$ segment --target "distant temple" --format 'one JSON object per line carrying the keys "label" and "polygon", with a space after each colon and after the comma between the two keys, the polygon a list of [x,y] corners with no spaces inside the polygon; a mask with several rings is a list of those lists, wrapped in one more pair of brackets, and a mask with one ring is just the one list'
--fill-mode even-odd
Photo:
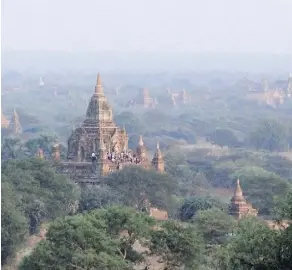
{"label": "distant temple", "polygon": [[177,93],[172,93],[168,88],[167,92],[169,96],[170,95],[173,108],[174,107],[181,104],[185,104],[189,102],[191,100],[191,96],[187,94],[186,90],[184,90],[184,89]]}
{"label": "distant temple", "polygon": [[136,105],[140,105],[144,107],[145,108],[155,108],[155,107],[158,103],[156,99],[157,98],[152,98],[149,93],[148,89],[144,88],[141,88],[137,96],[133,99],[129,100],[127,104],[127,107],[135,106]]}
{"label": "distant temple", "polygon": [[3,113],[1,109],[1,128],[7,129],[9,126],[9,121]]}
{"label": "distant temple", "polygon": [[[128,150],[128,137],[125,129],[118,128],[113,121],[113,112],[104,94],[103,88],[99,73],[98,75],[94,93],[90,100],[82,126],[73,130],[68,140],[68,146],[67,161],[63,162],[59,162],[60,156],[57,158],[56,154],[52,157],[57,163],[57,168],[60,173],[65,173],[72,179],[78,182],[95,182],[101,176],[107,175],[115,171],[119,170],[128,165],[138,165],[147,169],[151,168],[155,169],[159,172],[164,172],[164,163],[162,155],[158,145],[152,162],[148,158],[147,150],[144,143],[141,135],[136,151]],[[54,153],[59,150],[54,147]]]}
{"label": "distant temple", "polygon": [[22,132],[22,127],[20,123],[19,117],[15,109],[14,110],[10,121],[8,120],[7,119],[3,113],[2,111],[1,114],[1,128],[3,132],[4,135],[5,133],[5,136],[16,135],[20,135]]}
{"label": "distant temple", "polygon": [[258,212],[257,210],[253,208],[251,204],[247,203],[245,198],[244,198],[242,190],[240,185],[240,181],[238,180],[237,179],[237,183],[229,208],[229,214],[237,219],[239,219],[245,216],[257,216]]}

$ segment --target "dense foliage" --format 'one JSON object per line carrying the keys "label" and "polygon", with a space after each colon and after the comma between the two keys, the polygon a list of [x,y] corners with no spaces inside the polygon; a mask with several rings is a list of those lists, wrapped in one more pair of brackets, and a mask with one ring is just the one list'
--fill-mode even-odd
{"label": "dense foliage", "polygon": [[79,188],[66,177],[56,174],[49,162],[36,158],[29,158],[18,160],[12,159],[4,162],[2,165],[2,212],[2,235],[5,245],[2,241],[2,263],[6,261],[24,237],[25,234],[32,234],[37,231],[41,223],[46,220],[50,220],[68,213],[74,212],[76,203],[79,198]]}

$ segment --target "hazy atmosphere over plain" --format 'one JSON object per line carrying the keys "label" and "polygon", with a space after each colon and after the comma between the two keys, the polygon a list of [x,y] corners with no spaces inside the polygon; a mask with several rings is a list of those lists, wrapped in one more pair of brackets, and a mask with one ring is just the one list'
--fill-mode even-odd
{"label": "hazy atmosphere over plain", "polygon": [[292,47],[292,19],[291,15],[292,5],[292,0],[248,0],[244,1],[224,0],[206,0],[202,1],[188,0],[146,0],[121,0],[89,0],[85,1],[73,0],[3,0],[2,5],[2,50],[51,50],[74,51],[100,51],[104,50],[127,51],[186,52],[254,52],[277,53],[291,53]]}

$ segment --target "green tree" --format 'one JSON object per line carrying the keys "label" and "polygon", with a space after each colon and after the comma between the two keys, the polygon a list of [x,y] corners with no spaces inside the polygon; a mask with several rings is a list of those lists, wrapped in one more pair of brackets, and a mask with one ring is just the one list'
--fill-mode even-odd
{"label": "green tree", "polygon": [[81,188],[81,196],[79,204],[79,209],[81,212],[96,209],[103,208],[110,205],[115,205],[120,203],[121,201],[121,194],[120,194],[106,185],[99,185],[101,186],[93,185],[89,185],[87,184]]}
{"label": "green tree", "polygon": [[15,193],[12,188],[5,180],[5,176],[2,176],[1,195],[2,193],[1,202],[1,265],[5,264],[9,258],[13,256],[16,249],[21,244],[25,237],[28,233],[28,228],[27,221],[24,215],[19,206],[20,204],[20,200]]}
{"label": "green tree", "polygon": [[240,143],[237,138],[231,130],[227,129],[217,129],[208,135],[207,136],[207,140],[211,142],[220,146],[236,147],[240,146]]}
{"label": "green tree", "polygon": [[171,195],[177,193],[177,184],[175,180],[170,176],[166,174],[159,174],[152,170],[146,170],[137,166],[129,166],[120,171],[114,173],[104,179],[104,182],[110,187],[117,192],[122,195],[121,200],[124,205],[135,207],[141,209],[145,206],[144,203],[146,198],[156,207],[167,209],[169,204],[171,204],[172,197]]}
{"label": "green tree", "polygon": [[182,224],[173,221],[169,221],[163,224],[162,224],[161,228],[152,232],[151,245],[151,250],[153,253],[161,255],[166,262],[170,269],[181,269],[180,267],[184,265],[187,269],[198,269],[196,268],[200,263],[204,249],[204,244],[202,236],[198,233],[196,229],[190,226],[188,227],[183,227]]}
{"label": "green tree", "polygon": [[258,149],[265,149],[271,151],[282,151],[286,149],[287,149],[288,143],[288,131],[286,126],[282,123],[277,120],[267,120],[262,122],[261,122],[256,130],[250,134],[249,143],[254,147]]}
{"label": "green tree", "polygon": [[5,138],[3,142],[2,141],[1,151],[1,155],[3,160],[10,159],[22,158],[26,156],[26,150],[20,138]]}
{"label": "green tree", "polygon": [[210,197],[191,197],[186,199],[182,205],[179,210],[179,218],[183,221],[191,220],[197,213],[197,212],[201,210],[205,210],[209,209],[213,207],[217,207],[223,210],[225,209],[226,211],[227,207],[227,206],[219,201],[214,199]]}
{"label": "green tree", "polygon": [[[79,215],[71,217],[60,218],[53,222],[48,231],[46,240],[39,245],[37,247],[29,257],[25,258],[19,269],[28,269],[32,270],[43,269],[51,269],[52,266],[55,269],[107,269],[111,270],[122,269],[133,269],[132,264],[142,258],[138,253],[133,250],[132,246],[136,239],[149,235],[152,227],[155,223],[153,219],[146,215],[133,209],[118,207],[114,207],[104,210],[97,210],[83,215]],[[128,235],[120,235],[124,231],[128,232]]]}
{"label": "green tree", "polygon": [[206,210],[200,210],[192,220],[192,221],[203,234],[205,239],[211,244],[215,244],[223,242],[227,239],[228,234],[232,233],[236,226],[236,222],[234,218],[230,216],[218,208],[214,207]]}
{"label": "green tree", "polygon": [[[228,244],[225,251],[221,254],[220,263],[221,269],[240,269],[244,270],[253,269],[261,270],[278,269],[282,269],[278,262],[278,241],[280,232],[271,229],[266,225],[264,221],[261,221],[255,218],[246,218],[241,221],[235,235]],[[226,252],[229,255],[223,259],[222,255],[226,256]]]}
{"label": "green tree", "polygon": [[29,220],[30,233],[35,233],[42,221],[48,219],[53,219],[64,214],[70,213],[79,198],[79,187],[64,176],[56,174],[54,169],[49,162],[36,158],[26,158],[28,159],[16,160],[11,160],[5,161],[2,165],[2,176],[4,181],[10,184],[15,192],[21,199],[22,208],[26,216]]}

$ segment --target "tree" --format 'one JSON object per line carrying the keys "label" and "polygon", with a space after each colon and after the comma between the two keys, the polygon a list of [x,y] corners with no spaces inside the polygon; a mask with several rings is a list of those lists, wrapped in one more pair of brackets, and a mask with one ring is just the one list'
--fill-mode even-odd
{"label": "tree", "polygon": [[214,199],[210,197],[192,197],[185,199],[185,200],[182,206],[180,207],[179,212],[179,217],[182,221],[186,221],[190,220],[194,217],[196,216],[197,212],[201,210],[205,210],[209,209],[213,207],[218,207],[223,210],[228,208],[227,207],[227,206],[217,200]]}
{"label": "tree", "polygon": [[276,120],[267,120],[260,123],[258,128],[250,134],[249,143],[254,147],[258,149],[265,149],[271,151],[282,151],[286,149],[287,149],[288,141],[288,131],[285,125],[280,122]]}
{"label": "tree", "polygon": [[207,140],[211,142],[220,146],[237,147],[241,144],[240,143],[237,138],[231,130],[227,129],[217,129],[208,135],[207,136]]}
{"label": "tree", "polygon": [[48,219],[53,219],[61,215],[70,213],[77,200],[79,199],[79,187],[64,176],[56,174],[54,169],[49,162],[36,158],[26,158],[28,159],[16,160],[11,160],[5,161],[2,165],[2,172],[3,182],[9,183],[15,192],[21,199],[21,206],[25,214],[29,221],[29,229],[30,233],[35,233],[42,221]]}
{"label": "tree", "polygon": [[241,220],[238,228],[231,240],[228,244],[223,255],[227,252],[228,256],[220,259],[221,268],[226,269],[265,269],[285,269],[280,266],[277,259],[278,253],[277,251],[278,247],[278,241],[280,232],[271,229],[266,225],[264,221],[261,221],[255,218],[246,218]]}
{"label": "tree", "polygon": [[170,268],[168,269],[181,269],[180,267],[184,265],[188,269],[198,269],[194,268],[200,263],[204,248],[202,236],[197,232],[195,228],[191,227],[183,227],[182,224],[173,221],[169,221],[161,225],[161,229],[153,230],[152,234],[151,243],[151,251],[156,254],[162,255],[167,264]]}
{"label": "tree", "polygon": [[[133,269],[132,264],[141,259],[138,253],[133,250],[132,246],[136,239],[149,235],[151,229],[155,222],[153,219],[146,215],[133,209],[118,207],[113,207],[105,210],[97,210],[83,215],[79,215],[71,217],[60,218],[53,222],[49,229],[46,239],[36,248],[30,256],[25,258],[20,268],[21,270],[28,269],[34,270],[41,269],[51,269],[52,265],[56,269],[101,269],[99,270],[107,269],[111,270],[122,269]],[[128,235],[120,235],[124,231],[128,232]]]}
{"label": "tree", "polygon": [[236,222],[234,218],[230,216],[218,208],[214,207],[206,210],[200,210],[192,220],[192,221],[202,233],[207,241],[211,244],[217,244],[226,240],[228,234],[232,232],[236,226]]}
{"label": "tree", "polygon": [[26,153],[25,148],[20,138],[5,138],[3,144],[2,142],[1,151],[1,155],[3,160],[10,159],[22,158],[26,156]]}
{"label": "tree", "polygon": [[10,185],[4,180],[5,176],[2,176],[2,180],[1,191],[2,196],[1,199],[1,265],[5,264],[9,258],[13,255],[17,247],[21,244],[28,232],[27,220],[24,215],[19,206],[20,201]]}
{"label": "tree", "polygon": [[86,184],[86,185],[82,187],[81,192],[81,196],[79,204],[79,209],[81,212],[96,209],[103,208],[110,205],[115,205],[120,203],[121,199],[121,194],[117,193],[116,191],[111,189],[109,186],[105,185],[96,186],[96,185],[91,186]]}
{"label": "tree", "polygon": [[110,187],[117,192],[122,195],[121,201],[124,205],[136,207],[141,210],[144,206],[145,199],[148,199],[154,206],[162,208],[167,209],[170,202],[168,201],[172,199],[171,195],[176,193],[177,189],[177,185],[174,179],[170,176],[166,174],[159,174],[152,170],[146,170],[137,166],[129,166],[120,171],[118,171],[105,178],[103,181]]}

